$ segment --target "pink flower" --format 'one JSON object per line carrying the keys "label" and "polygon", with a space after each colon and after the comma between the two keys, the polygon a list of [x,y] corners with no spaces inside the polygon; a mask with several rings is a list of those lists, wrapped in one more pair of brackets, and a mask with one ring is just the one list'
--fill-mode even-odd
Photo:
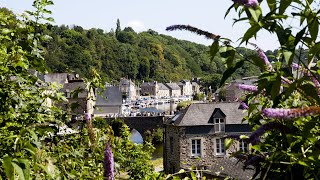
{"label": "pink flower", "polygon": [[273,108],[267,108],[262,111],[262,113],[265,117],[269,118],[282,119],[289,119],[303,117],[320,114],[320,107],[310,106],[312,107],[296,108],[291,109]]}
{"label": "pink flower", "polygon": [[91,114],[89,113],[85,113],[85,120],[87,121],[91,120]]}
{"label": "pink flower", "polygon": [[251,134],[249,138],[249,142],[254,145],[259,143],[260,141],[260,136],[261,136],[267,131],[273,130],[277,130],[281,132],[287,133],[290,132],[290,129],[282,124],[274,122],[270,122],[265,124],[264,124],[261,126],[255,131]]}
{"label": "pink flower", "polygon": [[108,142],[105,147],[104,154],[104,178],[107,180],[114,180],[114,160],[112,150],[109,142]]}
{"label": "pink flower", "polygon": [[257,92],[258,91],[258,87],[253,85],[238,84],[237,87],[241,90],[252,92]]}
{"label": "pink flower", "polygon": [[240,104],[242,108],[247,110],[248,109],[249,109],[248,105],[244,102],[241,102]]}
{"label": "pink flower", "polygon": [[233,0],[234,3],[236,3],[240,5],[244,5],[246,7],[257,7],[258,5],[258,1],[256,0]]}
{"label": "pink flower", "polygon": [[247,3],[244,5],[247,7],[257,7],[258,5],[258,1],[256,0],[247,0]]}
{"label": "pink flower", "polygon": [[268,69],[269,70],[271,71],[272,70],[272,66],[267,57],[263,51],[263,50],[257,47],[257,51],[259,55],[259,56],[264,62]]}
{"label": "pink flower", "polygon": [[291,65],[294,70],[300,69],[302,67],[296,63],[292,63],[292,65]]}

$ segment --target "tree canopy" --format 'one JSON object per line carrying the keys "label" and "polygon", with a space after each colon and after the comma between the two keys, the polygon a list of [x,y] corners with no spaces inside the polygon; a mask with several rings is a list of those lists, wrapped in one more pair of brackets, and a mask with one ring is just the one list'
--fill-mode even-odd
{"label": "tree canopy", "polygon": [[[86,76],[91,67],[95,68],[106,81],[119,80],[122,76],[136,80],[155,80],[163,82],[176,81],[183,79],[190,79],[193,77],[217,76],[222,74],[225,68],[222,57],[218,57],[211,59],[208,46],[202,45],[187,41],[181,40],[165,35],[159,34],[152,30],[139,33],[135,32],[131,27],[125,27],[122,31],[120,27],[120,20],[117,21],[116,33],[111,32],[105,32],[101,29],[93,29],[85,30],[79,26],[67,27],[69,26],[56,26],[48,25],[46,31],[53,39],[49,42],[44,44],[46,51],[45,58],[47,66],[51,72],[60,72],[73,71],[81,75]],[[234,78],[259,74],[259,69],[248,63]],[[242,48],[246,52],[251,53],[253,51]],[[211,87],[217,87],[216,83]]]}

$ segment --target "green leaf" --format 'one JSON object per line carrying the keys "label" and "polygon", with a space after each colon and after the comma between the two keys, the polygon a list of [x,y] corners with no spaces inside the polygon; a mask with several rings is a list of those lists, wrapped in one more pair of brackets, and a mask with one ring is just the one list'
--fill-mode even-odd
{"label": "green leaf", "polygon": [[7,155],[6,154],[3,158],[3,167],[6,175],[8,179],[12,180],[13,178],[14,180],[14,171],[13,167],[11,163],[12,161],[12,157],[10,157]]}
{"label": "green leaf", "polygon": [[247,42],[248,40],[254,36],[256,36],[257,33],[261,28],[259,24],[254,24],[256,25],[251,26],[246,32],[244,35],[240,44],[244,43],[242,42]]}
{"label": "green leaf", "polygon": [[288,64],[292,64],[293,57],[293,53],[290,51],[284,51],[283,54],[284,58],[287,63]]}
{"label": "green leaf", "polygon": [[279,14],[281,14],[282,15],[289,6],[291,4],[292,0],[282,0],[280,1]]}
{"label": "green leaf", "polygon": [[20,180],[25,180],[25,177],[22,169],[16,162],[12,161],[11,163],[15,170],[15,171],[19,177]]}
{"label": "green leaf", "polygon": [[316,17],[313,17],[311,21],[309,23],[308,21],[308,26],[309,30],[312,40],[314,40],[314,42],[317,38],[318,33],[319,29],[319,23]]}
{"label": "green leaf", "polygon": [[[320,99],[318,95],[317,89],[311,84],[309,83],[305,83],[307,84],[304,84],[297,88],[300,88],[305,97],[307,97],[312,104],[312,100],[316,101],[319,105],[320,103]],[[314,101],[313,103],[315,103]],[[311,98],[313,99],[310,99]]]}
{"label": "green leaf", "polygon": [[225,149],[229,149],[229,148],[232,144],[233,143],[233,139],[227,138],[225,140]]}
{"label": "green leaf", "polygon": [[231,67],[227,69],[224,73],[222,78],[220,82],[220,87],[222,86],[229,77],[231,77],[232,74],[238,69],[243,66],[244,62],[244,60],[241,60],[237,62],[234,67]]}
{"label": "green leaf", "polygon": [[210,49],[211,61],[212,61],[216,54],[219,50],[219,42],[218,41],[214,41],[211,46]]}
{"label": "green leaf", "polygon": [[18,159],[18,161],[19,163],[24,165],[23,171],[25,179],[28,180],[30,179],[30,165],[29,160],[25,159]]}
{"label": "green leaf", "polygon": [[310,166],[303,161],[299,160],[298,163],[299,164],[307,167]]}
{"label": "green leaf", "polygon": [[249,10],[250,13],[253,19],[257,22],[259,22],[259,17],[260,17],[262,13],[260,8],[254,8],[250,7]]}
{"label": "green leaf", "polygon": [[256,66],[260,68],[261,69],[266,69],[266,66],[262,59],[256,55],[249,55],[248,58],[250,58]]}
{"label": "green leaf", "polygon": [[245,135],[240,135],[240,139],[249,139],[249,137]]}
{"label": "green leaf", "polygon": [[281,75],[278,75],[275,81],[273,82],[275,83],[272,83],[271,93],[271,97],[273,101],[274,101],[279,94],[280,93],[281,83]]}
{"label": "green leaf", "polygon": [[267,0],[267,1],[270,11],[274,11],[276,8],[276,0]]}
{"label": "green leaf", "polygon": [[309,49],[308,58],[308,63],[310,63],[313,58],[320,53],[320,42],[317,43]]}
{"label": "green leaf", "polygon": [[236,51],[235,50],[232,46],[226,46],[228,47],[224,47],[220,48],[221,52],[220,50],[220,56],[221,56],[223,61],[227,64],[227,67],[229,67],[233,66],[233,62],[235,55]]}
{"label": "green leaf", "polygon": [[224,19],[225,19],[227,15],[228,15],[230,11],[234,6],[236,4],[234,4],[230,6],[227,10],[225,14]]}
{"label": "green leaf", "polygon": [[295,38],[294,46],[295,46],[299,43],[303,36],[305,32],[306,28],[306,27],[302,29],[302,30],[298,32]]}
{"label": "green leaf", "polygon": [[251,149],[258,151],[262,150],[261,149],[261,145],[253,145],[252,144]]}

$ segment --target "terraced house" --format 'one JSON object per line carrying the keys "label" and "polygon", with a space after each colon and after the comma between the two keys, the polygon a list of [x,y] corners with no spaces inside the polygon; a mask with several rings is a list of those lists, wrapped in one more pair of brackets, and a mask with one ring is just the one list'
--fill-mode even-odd
{"label": "terraced house", "polygon": [[237,160],[233,158],[229,158],[230,154],[238,150],[249,151],[249,144],[242,141],[234,143],[227,151],[225,148],[224,141],[226,136],[230,134],[251,134],[251,129],[248,124],[242,124],[241,122],[244,115],[242,108],[238,102],[232,102],[230,103],[209,103],[193,104],[183,110],[172,119],[166,122],[164,136],[165,140],[164,145],[165,150],[164,159],[164,168],[166,173],[173,173],[177,172],[181,169],[188,169],[192,167],[197,167],[197,169],[209,170],[211,172],[206,176],[221,177],[231,176],[237,179],[249,179],[252,175],[253,171],[243,171],[242,168],[241,163],[237,163]]}

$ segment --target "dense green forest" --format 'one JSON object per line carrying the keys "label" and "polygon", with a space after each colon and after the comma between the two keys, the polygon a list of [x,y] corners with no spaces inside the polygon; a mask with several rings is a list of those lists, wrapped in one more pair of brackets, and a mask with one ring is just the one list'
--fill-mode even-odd
{"label": "dense green forest", "polygon": [[[53,39],[45,44],[46,51],[45,60],[50,72],[76,72],[83,76],[89,75],[90,68],[95,68],[106,81],[118,80],[122,77],[126,77],[135,80],[156,80],[161,82],[176,81],[183,79],[190,79],[193,77],[202,77],[205,85],[211,85],[213,88],[217,86],[225,69],[223,58],[217,57],[211,60],[208,46],[174,38],[166,35],[160,34],[152,30],[139,33],[135,32],[131,27],[126,27],[122,30],[119,19],[116,25],[115,31],[106,32],[101,29],[94,29],[86,30],[79,26],[47,26],[47,32]],[[254,66],[248,63],[235,74],[234,78],[257,75],[261,72]],[[251,54],[256,52],[241,47],[239,50],[246,53]]]}

